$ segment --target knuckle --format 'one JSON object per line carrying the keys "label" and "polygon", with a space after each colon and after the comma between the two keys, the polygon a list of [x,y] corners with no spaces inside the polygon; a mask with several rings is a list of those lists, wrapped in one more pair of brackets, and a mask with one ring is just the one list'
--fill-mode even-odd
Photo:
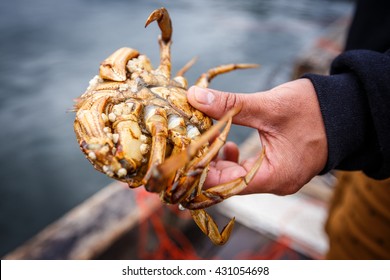
{"label": "knuckle", "polygon": [[232,93],[229,93],[226,95],[224,107],[225,111],[227,111],[237,106],[238,101],[238,97],[237,95]]}

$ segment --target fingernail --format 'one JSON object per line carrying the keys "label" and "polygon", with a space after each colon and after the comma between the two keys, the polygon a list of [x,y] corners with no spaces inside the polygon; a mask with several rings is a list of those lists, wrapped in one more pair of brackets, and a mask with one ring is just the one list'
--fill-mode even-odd
{"label": "fingernail", "polygon": [[209,90],[201,88],[196,88],[195,93],[195,100],[199,103],[206,105],[210,105],[214,100],[214,94],[212,94]]}

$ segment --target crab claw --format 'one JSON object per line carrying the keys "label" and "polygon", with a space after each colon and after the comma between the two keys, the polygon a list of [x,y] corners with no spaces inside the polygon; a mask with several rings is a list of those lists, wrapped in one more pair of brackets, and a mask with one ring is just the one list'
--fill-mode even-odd
{"label": "crab claw", "polygon": [[167,10],[166,9],[162,7],[162,8],[154,10],[149,16],[145,24],[145,28],[146,27],[152,22],[156,20],[162,33],[161,38],[165,43],[166,43],[170,42],[172,35],[172,26],[171,22],[170,17]]}

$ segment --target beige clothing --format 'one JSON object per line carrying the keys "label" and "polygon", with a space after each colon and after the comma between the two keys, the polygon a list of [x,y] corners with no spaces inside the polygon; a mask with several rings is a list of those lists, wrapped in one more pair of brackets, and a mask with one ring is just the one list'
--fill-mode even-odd
{"label": "beige clothing", "polygon": [[330,247],[329,251],[326,257],[328,259],[390,259],[390,179],[378,181],[365,176],[362,172],[340,172],[338,184],[336,186],[333,200],[330,206],[330,210],[326,228],[329,237]]}

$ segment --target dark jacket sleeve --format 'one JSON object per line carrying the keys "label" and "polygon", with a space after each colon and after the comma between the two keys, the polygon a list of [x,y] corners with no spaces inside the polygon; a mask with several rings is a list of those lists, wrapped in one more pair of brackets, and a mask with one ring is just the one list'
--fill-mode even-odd
{"label": "dark jacket sleeve", "polygon": [[327,76],[308,74],[302,76],[311,79],[316,91],[326,130],[328,143],[328,160],[322,174],[332,169],[351,170],[362,170],[369,176],[376,179],[382,179],[390,177],[390,49],[385,53],[366,50],[351,50],[343,53],[334,60],[331,69],[331,74]]}

